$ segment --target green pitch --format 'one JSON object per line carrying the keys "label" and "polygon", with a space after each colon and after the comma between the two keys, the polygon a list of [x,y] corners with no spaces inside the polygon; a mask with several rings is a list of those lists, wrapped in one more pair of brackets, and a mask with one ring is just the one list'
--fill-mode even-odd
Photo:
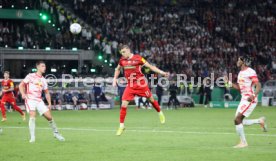
{"label": "green pitch", "polygon": [[22,122],[18,113],[8,113],[8,121],[0,124],[4,131],[0,136],[0,161],[51,161],[55,160],[62,161],[204,161],[202,160],[211,161],[275,161],[276,155],[276,121],[275,112],[276,108],[269,108],[257,107],[250,118],[257,118],[261,116],[266,116],[269,127],[269,132],[263,133],[258,125],[254,125],[249,127],[245,127],[249,147],[244,149],[233,149],[232,146],[238,143],[238,137],[235,132],[233,124],[234,109],[208,109],[202,108],[171,110],[163,110],[166,117],[166,124],[161,126],[157,113],[153,110],[136,110],[129,108],[126,120],[126,131],[119,137],[115,135],[118,125],[119,109],[96,111],[54,111],[53,115],[62,135],[66,138],[66,142],[59,142],[54,139],[46,121],[42,117],[37,117],[36,124],[36,143],[32,144],[29,143],[28,122]]}

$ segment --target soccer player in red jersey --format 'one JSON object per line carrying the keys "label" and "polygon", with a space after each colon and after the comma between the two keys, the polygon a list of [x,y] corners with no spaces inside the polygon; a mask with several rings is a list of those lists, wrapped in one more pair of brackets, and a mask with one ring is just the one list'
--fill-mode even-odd
{"label": "soccer player in red jersey", "polygon": [[25,113],[16,105],[16,101],[13,93],[14,89],[14,85],[13,81],[9,78],[10,76],[9,71],[5,71],[4,74],[4,79],[1,84],[2,86],[2,95],[1,104],[2,118],[2,122],[7,120],[6,116],[6,112],[5,105],[7,102],[11,104],[14,109],[14,110],[18,111],[21,115],[23,120],[25,121]]}
{"label": "soccer player in red jersey", "polygon": [[119,136],[122,134],[125,129],[124,122],[126,115],[127,111],[127,107],[130,101],[134,99],[135,95],[141,96],[142,97],[146,97],[153,106],[158,113],[159,113],[160,121],[163,125],[165,122],[165,117],[159,106],[158,102],[154,99],[150,90],[149,89],[146,79],[144,75],[141,71],[141,67],[143,66],[147,67],[153,71],[164,76],[168,77],[170,73],[166,72],[165,72],[150,64],[142,57],[139,55],[135,55],[131,53],[130,48],[126,45],[121,45],[120,48],[120,52],[122,55],[121,60],[120,58],[119,63],[115,70],[113,82],[113,84],[114,88],[117,84],[117,79],[120,73],[120,69],[123,68],[125,76],[128,81],[128,83],[126,87],[122,97],[122,101],[120,113],[120,126],[118,130],[117,131],[116,135]]}

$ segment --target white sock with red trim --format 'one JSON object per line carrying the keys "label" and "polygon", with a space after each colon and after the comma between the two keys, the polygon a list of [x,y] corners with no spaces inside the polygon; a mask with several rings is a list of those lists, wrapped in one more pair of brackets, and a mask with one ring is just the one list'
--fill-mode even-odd
{"label": "white sock with red trim", "polygon": [[245,136],[243,124],[238,124],[240,125],[236,125],[236,129],[237,133],[240,137],[241,142],[245,144],[247,143]]}
{"label": "white sock with red trim", "polygon": [[29,121],[29,129],[31,137],[31,138],[35,138],[35,118],[30,118]]}
{"label": "white sock with red trim", "polygon": [[247,119],[245,120],[243,120],[243,125],[247,125],[260,124],[260,121],[262,120],[258,119],[249,119],[251,120]]}

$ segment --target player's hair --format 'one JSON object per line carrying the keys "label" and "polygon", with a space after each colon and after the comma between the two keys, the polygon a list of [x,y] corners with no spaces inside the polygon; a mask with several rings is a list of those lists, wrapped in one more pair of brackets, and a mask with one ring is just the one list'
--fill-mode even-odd
{"label": "player's hair", "polygon": [[36,67],[37,66],[41,64],[45,64],[45,62],[40,60],[41,61],[37,61],[36,63]]}
{"label": "player's hair", "polygon": [[128,45],[124,44],[120,44],[119,47],[119,51],[125,48],[127,49],[131,49],[130,48]]}
{"label": "player's hair", "polygon": [[247,55],[243,55],[243,56],[238,57],[243,61],[246,66],[250,66],[252,61],[251,57]]}
{"label": "player's hair", "polygon": [[10,72],[8,71],[4,71],[4,74],[10,74]]}

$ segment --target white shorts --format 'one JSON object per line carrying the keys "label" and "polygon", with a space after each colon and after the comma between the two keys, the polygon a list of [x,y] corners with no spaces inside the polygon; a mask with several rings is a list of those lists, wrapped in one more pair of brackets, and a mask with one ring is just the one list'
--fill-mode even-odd
{"label": "white shorts", "polygon": [[241,100],[241,101],[237,109],[235,116],[237,116],[239,112],[240,113],[244,116],[247,117],[249,117],[255,108],[257,104],[257,102],[253,101],[255,102],[250,102],[246,100]]}
{"label": "white shorts", "polygon": [[29,114],[30,111],[36,111],[36,110],[38,111],[40,115],[42,115],[46,112],[50,110],[49,109],[42,100],[40,101],[33,100],[27,99],[25,99],[25,102],[26,110]]}

